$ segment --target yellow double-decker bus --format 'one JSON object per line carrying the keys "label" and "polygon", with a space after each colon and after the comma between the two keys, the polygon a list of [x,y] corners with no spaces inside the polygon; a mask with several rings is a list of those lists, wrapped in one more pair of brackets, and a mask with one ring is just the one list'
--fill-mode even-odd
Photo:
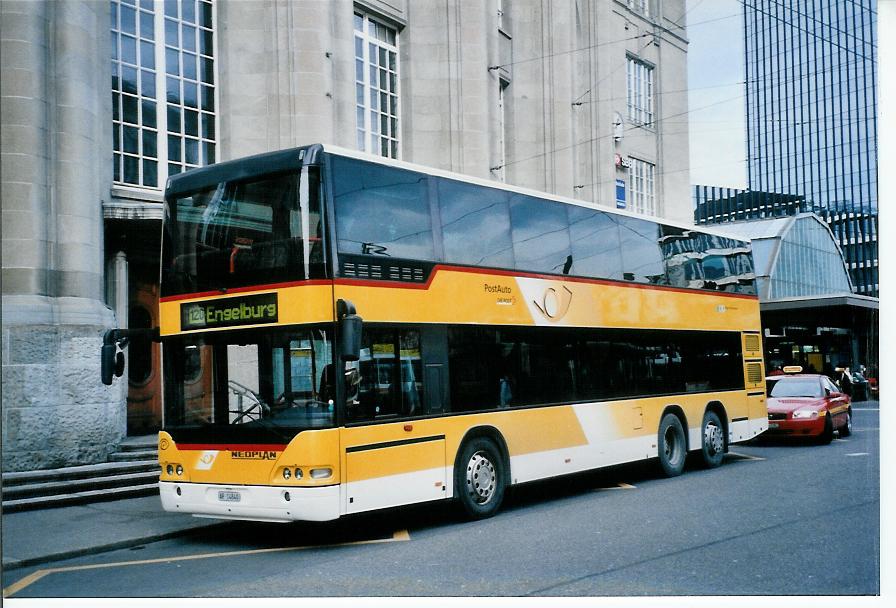
{"label": "yellow double-decker bus", "polygon": [[[210,517],[272,521],[332,520],[347,514],[441,499],[456,499],[470,517],[487,517],[497,512],[508,486],[633,461],[656,458],[667,475],[681,474],[689,451],[708,468],[720,465],[730,444],[750,439],[767,428],[759,315],[750,243],[563,198],[322,145],[316,145],[217,164],[172,177],[167,184],[162,259],[159,338],[164,352],[164,428],[159,437],[161,500],[166,510]],[[119,341],[127,332],[112,332],[104,348],[104,378],[111,381]]]}

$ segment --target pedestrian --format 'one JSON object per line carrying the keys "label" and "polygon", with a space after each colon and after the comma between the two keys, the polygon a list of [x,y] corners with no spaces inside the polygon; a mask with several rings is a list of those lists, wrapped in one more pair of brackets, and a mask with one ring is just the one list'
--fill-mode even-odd
{"label": "pedestrian", "polygon": [[841,392],[851,397],[853,392],[852,387],[852,382],[851,375],[849,367],[843,367],[839,381]]}

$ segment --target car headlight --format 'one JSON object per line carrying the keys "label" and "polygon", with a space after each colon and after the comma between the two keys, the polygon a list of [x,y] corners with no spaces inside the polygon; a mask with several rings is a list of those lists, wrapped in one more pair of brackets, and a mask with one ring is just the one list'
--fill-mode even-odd
{"label": "car headlight", "polygon": [[793,419],[805,419],[816,418],[819,414],[817,410],[802,409],[804,410],[797,410],[793,412]]}

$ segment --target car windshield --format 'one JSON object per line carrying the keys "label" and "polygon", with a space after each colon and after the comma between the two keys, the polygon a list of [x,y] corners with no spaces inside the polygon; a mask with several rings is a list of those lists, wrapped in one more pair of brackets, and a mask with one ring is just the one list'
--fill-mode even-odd
{"label": "car windshield", "polygon": [[792,397],[811,397],[815,398],[823,396],[821,386],[818,380],[813,378],[785,378],[774,380],[768,380],[767,385],[768,395],[773,398]]}

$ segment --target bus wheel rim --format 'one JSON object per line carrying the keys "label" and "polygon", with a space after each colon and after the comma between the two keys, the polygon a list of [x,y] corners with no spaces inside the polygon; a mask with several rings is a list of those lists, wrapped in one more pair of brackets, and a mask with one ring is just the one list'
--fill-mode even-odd
{"label": "bus wheel rim", "polygon": [[710,454],[711,455],[715,455],[721,453],[724,448],[723,436],[720,428],[712,422],[709,422],[706,426],[704,432],[704,440]]}
{"label": "bus wheel rim", "polygon": [[494,465],[484,452],[479,451],[473,455],[468,463],[466,475],[466,479],[467,489],[469,494],[477,504],[485,504],[494,496],[496,485],[497,474]]}

